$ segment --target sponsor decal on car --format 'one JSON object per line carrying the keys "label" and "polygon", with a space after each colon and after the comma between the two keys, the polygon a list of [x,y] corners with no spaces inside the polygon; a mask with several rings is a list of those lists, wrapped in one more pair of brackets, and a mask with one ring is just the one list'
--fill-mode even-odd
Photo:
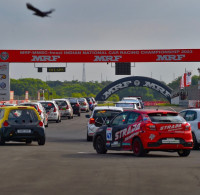
{"label": "sponsor decal on car", "polygon": [[136,131],[140,129],[141,123],[137,123],[139,124],[130,125],[129,127],[119,131],[115,133],[115,140],[121,139],[123,137],[129,136],[131,134]]}
{"label": "sponsor decal on car", "polygon": [[182,128],[182,124],[175,124],[173,125],[164,125],[160,127],[161,132],[163,130],[181,130]]}
{"label": "sponsor decal on car", "polygon": [[153,140],[155,137],[154,133],[153,135],[152,133],[149,137],[150,140]]}
{"label": "sponsor decal on car", "polygon": [[112,128],[107,128],[106,133],[106,137],[107,141],[112,141]]}

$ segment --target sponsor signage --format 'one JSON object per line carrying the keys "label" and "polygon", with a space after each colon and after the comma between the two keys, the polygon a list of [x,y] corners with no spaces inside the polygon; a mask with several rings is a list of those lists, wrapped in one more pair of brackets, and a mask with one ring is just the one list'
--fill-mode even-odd
{"label": "sponsor signage", "polygon": [[43,62],[41,63],[58,62],[62,63],[71,62],[92,62],[96,63],[103,62],[195,62],[200,61],[200,49],[163,49],[157,50],[0,50],[0,62],[13,62],[18,63],[16,62],[36,63]]}
{"label": "sponsor signage", "polygon": [[[9,101],[10,99],[10,87],[9,70],[9,63],[7,62],[0,62],[0,101]],[[7,57],[7,55],[5,54],[1,54],[0,58],[6,59]]]}
{"label": "sponsor signage", "polygon": [[164,96],[170,101],[171,101],[171,91],[173,90],[162,83],[154,79],[153,79],[146,77],[134,76],[136,77],[127,77],[116,81],[107,86],[98,94],[97,95],[95,99],[99,101],[104,101],[109,98],[112,94],[116,93],[116,92],[128,87],[146,87],[154,90],[160,93]]}
{"label": "sponsor signage", "polygon": [[47,72],[65,72],[66,71],[65,67],[47,67]]}

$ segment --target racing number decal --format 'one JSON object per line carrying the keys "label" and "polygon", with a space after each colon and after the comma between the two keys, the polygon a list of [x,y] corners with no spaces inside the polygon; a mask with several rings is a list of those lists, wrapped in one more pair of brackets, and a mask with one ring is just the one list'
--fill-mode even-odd
{"label": "racing number decal", "polygon": [[107,128],[106,131],[106,137],[107,141],[112,141],[112,128]]}

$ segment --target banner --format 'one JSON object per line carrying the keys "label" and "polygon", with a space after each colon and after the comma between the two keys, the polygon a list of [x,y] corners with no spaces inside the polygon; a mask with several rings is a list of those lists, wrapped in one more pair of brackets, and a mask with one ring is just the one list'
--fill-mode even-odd
{"label": "banner", "polygon": [[183,89],[185,87],[189,87],[191,84],[191,72],[188,72],[184,73],[184,74],[181,79],[180,82],[180,88]]}
{"label": "banner", "polygon": [[10,86],[9,71],[9,63],[5,62],[1,63],[0,61],[0,101],[5,101],[10,100]]}
{"label": "banner", "polygon": [[71,62],[78,63],[87,62],[98,63],[102,62],[106,63],[113,62],[196,62],[200,61],[200,49],[163,49],[159,50],[0,50],[0,62],[29,63],[55,63],[53,62],[60,63],[64,63]]}

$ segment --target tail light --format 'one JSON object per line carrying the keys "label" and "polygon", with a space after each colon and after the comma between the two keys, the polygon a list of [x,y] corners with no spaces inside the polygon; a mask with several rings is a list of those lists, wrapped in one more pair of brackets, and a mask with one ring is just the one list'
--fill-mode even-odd
{"label": "tail light", "polygon": [[53,112],[56,112],[57,110],[55,106]]}
{"label": "tail light", "polygon": [[87,105],[85,101],[83,104],[83,105]]}
{"label": "tail light", "polygon": [[198,128],[200,131],[200,122],[198,122]]}
{"label": "tail light", "polygon": [[76,106],[79,107],[79,104],[77,102]]}
{"label": "tail light", "polygon": [[3,125],[4,127],[8,127],[9,125],[8,121],[4,121]]}
{"label": "tail light", "polygon": [[187,130],[191,130],[191,126],[188,122],[187,124],[186,122],[185,127],[186,132]]}
{"label": "tail light", "polygon": [[43,122],[41,120],[39,123],[40,128],[41,127],[43,127]]}
{"label": "tail light", "polygon": [[152,123],[147,123],[145,126],[145,130],[154,130],[155,132],[156,128],[156,125]]}
{"label": "tail light", "polygon": [[69,109],[69,106],[67,104],[66,109]]}
{"label": "tail light", "polygon": [[42,111],[38,108],[39,115],[41,115]]}
{"label": "tail light", "polygon": [[92,102],[89,102],[89,104],[92,104]]}
{"label": "tail light", "polygon": [[90,118],[89,123],[90,124],[95,124],[95,119],[94,118]]}

